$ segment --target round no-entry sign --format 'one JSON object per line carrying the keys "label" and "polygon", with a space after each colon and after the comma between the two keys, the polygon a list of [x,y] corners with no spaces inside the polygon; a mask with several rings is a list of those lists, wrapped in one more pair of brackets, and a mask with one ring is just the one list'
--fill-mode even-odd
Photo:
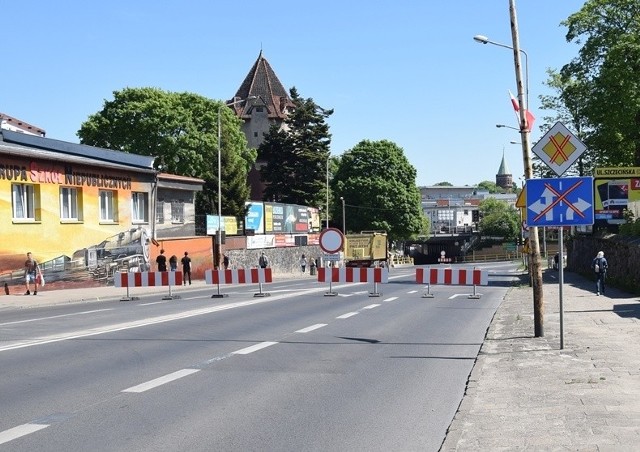
{"label": "round no-entry sign", "polygon": [[319,246],[325,253],[330,254],[338,253],[343,248],[344,242],[344,236],[340,230],[333,228],[328,228],[321,232],[319,239]]}

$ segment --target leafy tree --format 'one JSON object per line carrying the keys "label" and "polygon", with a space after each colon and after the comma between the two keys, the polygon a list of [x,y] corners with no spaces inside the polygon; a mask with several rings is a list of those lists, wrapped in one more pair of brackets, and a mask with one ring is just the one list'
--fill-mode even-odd
{"label": "leafy tree", "polygon": [[291,88],[290,96],[295,108],[285,121],[286,127],[279,129],[276,125],[272,126],[258,150],[261,159],[268,163],[260,170],[262,180],[267,184],[264,195],[265,200],[312,206],[322,205],[326,184],[326,166],[330,153],[330,140],[329,127],[325,121],[334,111],[320,108],[311,98],[302,99],[295,88]]}
{"label": "leafy tree", "polygon": [[[581,9],[562,23],[568,27],[566,38],[568,42],[575,41],[583,44],[577,57],[562,68],[561,75],[572,82],[571,89],[579,95],[581,120],[589,127],[585,132],[584,142],[593,151],[594,162],[599,165],[615,166],[622,165],[640,166],[640,77],[640,10],[640,3],[636,0],[587,0]],[[563,100],[567,100],[570,93],[563,90]]]}
{"label": "leafy tree", "polygon": [[217,213],[218,163],[218,111],[221,115],[221,184],[223,215],[244,216],[244,203],[250,194],[247,179],[248,170],[255,161],[256,152],[248,149],[246,139],[240,128],[241,122],[224,103],[211,100],[196,94],[167,92],[154,88],[126,88],[120,91],[114,91],[114,100],[105,101],[102,110],[92,115],[82,124],[78,134],[82,143],[142,155],[157,156],[156,169],[175,174],[201,178],[206,181],[204,189],[196,198],[196,213]]}
{"label": "leafy tree", "polygon": [[347,231],[380,230],[387,231],[390,241],[415,238],[419,235],[429,236],[429,223],[422,211],[420,191],[415,183],[417,172],[404,155],[404,151],[394,143],[386,140],[376,141],[363,140],[341,156],[338,168],[331,185],[334,200],[332,214],[333,219],[342,218],[342,196],[345,206],[345,221]]}
{"label": "leafy tree", "polygon": [[488,191],[490,193],[496,193],[504,191],[499,187],[497,186],[495,182],[490,181],[485,181],[479,182],[477,186],[479,189]]}
{"label": "leafy tree", "polygon": [[520,228],[519,212],[504,201],[493,198],[488,198],[480,202],[479,206],[480,214],[482,218],[479,224],[479,228],[483,236],[488,236],[503,237],[507,239],[515,238],[519,234]]}
{"label": "leafy tree", "polygon": [[446,186],[451,187],[454,185],[449,182],[445,181],[442,181],[444,182],[440,182],[433,185],[436,186]]}

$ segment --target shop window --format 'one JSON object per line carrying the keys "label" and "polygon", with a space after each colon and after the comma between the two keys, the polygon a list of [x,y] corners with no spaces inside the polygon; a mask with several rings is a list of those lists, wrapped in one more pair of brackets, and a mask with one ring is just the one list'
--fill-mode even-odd
{"label": "shop window", "polygon": [[132,196],[131,200],[132,204],[132,222],[140,223],[141,222],[148,223],[148,193],[140,192],[132,192]]}
{"label": "shop window", "polygon": [[99,194],[100,210],[100,221],[107,222],[117,222],[117,193],[114,191],[100,190]]}
{"label": "shop window", "polygon": [[39,192],[39,186],[36,186],[28,184],[12,184],[12,205],[13,219],[20,220],[30,220],[35,221],[40,219],[36,217],[37,207],[36,205]]}
{"label": "shop window", "polygon": [[156,204],[156,224],[164,224],[164,202],[159,200]]}
{"label": "shop window", "polygon": [[77,221],[82,219],[80,204],[81,198],[81,190],[70,187],[60,187],[60,218],[63,220],[73,220]]}

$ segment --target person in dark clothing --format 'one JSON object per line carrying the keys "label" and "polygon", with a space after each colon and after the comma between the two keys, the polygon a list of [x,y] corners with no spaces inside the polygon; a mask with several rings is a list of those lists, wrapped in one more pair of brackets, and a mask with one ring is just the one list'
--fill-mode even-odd
{"label": "person in dark clothing", "polygon": [[602,250],[596,254],[598,255],[592,260],[592,268],[596,274],[596,293],[599,297],[600,294],[605,295],[605,283],[606,275],[608,267],[608,263]]}
{"label": "person in dark clothing", "polygon": [[170,270],[172,271],[176,271],[177,269],[177,257],[176,255],[172,255],[169,260]]}
{"label": "person in dark clothing", "polygon": [[161,272],[167,271],[167,260],[165,255],[164,257],[164,249],[160,249],[160,255],[157,256],[156,261],[157,266],[157,270]]}
{"label": "person in dark clothing", "polygon": [[268,265],[268,260],[266,256],[264,251],[263,251],[260,256],[259,259],[259,263],[258,263],[260,268],[267,268],[269,264]]}
{"label": "person in dark clothing", "polygon": [[223,256],[223,262],[224,268],[226,271],[229,267],[229,264],[230,262],[228,257],[225,253]]}
{"label": "person in dark clothing", "polygon": [[191,260],[189,256],[188,257],[188,252],[185,251],[184,256],[181,260],[182,267],[183,271],[183,284],[186,285],[188,280],[189,285],[191,285]]}

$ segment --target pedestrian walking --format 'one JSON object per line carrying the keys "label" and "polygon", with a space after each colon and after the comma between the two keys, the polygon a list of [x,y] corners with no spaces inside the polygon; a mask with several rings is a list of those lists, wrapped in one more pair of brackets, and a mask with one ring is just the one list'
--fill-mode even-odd
{"label": "pedestrian walking", "polygon": [[600,294],[605,295],[605,282],[608,265],[607,259],[604,256],[604,251],[599,251],[596,256],[593,260],[591,265],[596,275],[596,293],[599,297]]}
{"label": "pedestrian walking", "polygon": [[27,258],[24,265],[24,274],[26,291],[25,295],[30,295],[30,283],[33,283],[34,287],[33,295],[37,295],[40,282],[43,278],[41,270],[39,265],[37,261],[32,257],[32,252],[27,252]]}
{"label": "pedestrian walking", "polygon": [[183,271],[183,285],[186,285],[188,280],[189,285],[191,285],[191,259],[188,255],[188,251],[184,251],[184,256],[181,260],[182,267]]}
{"label": "pedestrian walking", "polygon": [[156,259],[157,269],[157,271],[163,272],[167,271],[167,259],[164,255],[165,250],[161,249],[159,254]]}
{"label": "pedestrian walking", "polygon": [[258,261],[258,264],[260,268],[267,268],[269,264],[266,256],[264,251],[262,251]]}
{"label": "pedestrian walking", "polygon": [[223,262],[224,268],[226,271],[229,267],[230,262],[229,258],[225,253],[223,256]]}
{"label": "pedestrian walking", "polygon": [[304,253],[303,255],[302,253],[300,260],[300,265],[302,273],[304,273],[306,272],[307,260]]}
{"label": "pedestrian walking", "polygon": [[171,272],[172,271],[176,271],[177,269],[177,257],[176,255],[172,255],[169,260],[169,264]]}

